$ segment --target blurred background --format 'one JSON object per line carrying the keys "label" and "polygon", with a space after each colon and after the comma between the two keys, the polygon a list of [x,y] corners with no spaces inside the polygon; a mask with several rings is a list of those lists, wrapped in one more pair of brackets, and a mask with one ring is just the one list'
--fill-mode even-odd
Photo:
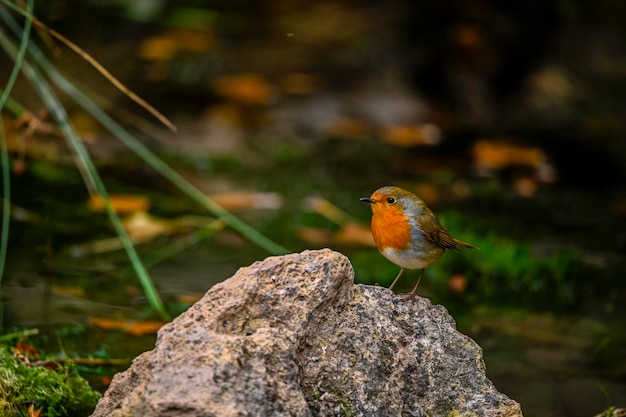
{"label": "blurred background", "polygon": [[[419,293],[448,308],[461,330],[482,345],[488,375],[499,390],[521,403],[525,416],[594,416],[610,406],[626,406],[626,285],[624,280],[626,243],[626,100],[626,2],[573,0],[515,1],[478,0],[426,2],[324,1],[54,0],[36,3],[35,16],[78,45],[129,88],[167,116],[179,129],[171,132],[68,47],[43,29],[34,27],[32,39],[60,72],[185,180],[289,252],[326,247],[346,253],[354,265],[357,283],[389,285],[399,270],[375,249],[369,229],[370,208],[358,200],[384,185],[399,185],[421,196],[453,235],[482,249],[448,254],[426,271]],[[78,160],[31,82],[21,76],[10,96],[18,105],[3,112],[10,166],[11,210],[8,251],[2,284],[3,331],[37,327],[37,349],[48,354],[129,359],[152,347],[161,318],[153,312],[100,201],[85,185]],[[214,284],[231,276],[239,268],[281,251],[259,245],[224,224],[116,138],[69,95],[57,90],[70,119],[86,147],[169,313],[178,315]],[[110,376],[128,365],[82,368],[93,384],[103,391]],[[0,55],[0,78],[7,81],[14,62],[9,54]],[[419,273],[406,271],[398,291],[410,291]],[[5,22],[2,31],[12,36]]]}

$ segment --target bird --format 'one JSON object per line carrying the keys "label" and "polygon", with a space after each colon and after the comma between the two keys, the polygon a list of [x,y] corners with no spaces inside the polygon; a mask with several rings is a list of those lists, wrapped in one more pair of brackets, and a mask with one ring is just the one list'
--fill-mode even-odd
{"label": "bird", "polygon": [[470,243],[453,238],[443,226],[439,220],[420,197],[406,190],[396,186],[385,186],[378,189],[369,197],[360,198],[361,202],[369,203],[372,209],[371,231],[378,250],[387,259],[401,268],[398,274],[388,289],[392,290],[405,269],[421,269],[416,285],[410,293],[406,294],[406,298],[411,298],[417,295],[417,289],[424,273],[425,268],[440,259],[446,250],[458,251],[460,247],[472,249],[479,249]]}

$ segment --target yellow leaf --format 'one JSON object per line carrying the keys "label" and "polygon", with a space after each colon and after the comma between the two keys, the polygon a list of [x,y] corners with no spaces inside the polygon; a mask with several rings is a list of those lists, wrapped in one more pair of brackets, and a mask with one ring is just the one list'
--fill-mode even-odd
{"label": "yellow leaf", "polygon": [[124,228],[133,242],[134,244],[148,241],[160,235],[172,232],[177,226],[174,222],[160,219],[150,215],[144,211],[136,211],[122,221]]}
{"label": "yellow leaf", "polygon": [[87,298],[86,292],[84,287],[76,286],[64,286],[53,284],[52,289],[55,294],[59,294],[77,298],[81,298],[83,299]]}

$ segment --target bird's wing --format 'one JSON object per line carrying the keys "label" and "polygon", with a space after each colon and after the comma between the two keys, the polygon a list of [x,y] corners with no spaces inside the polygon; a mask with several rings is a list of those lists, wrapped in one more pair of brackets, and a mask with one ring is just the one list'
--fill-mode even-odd
{"label": "bird's wing", "polygon": [[426,212],[416,219],[423,232],[426,239],[433,244],[444,249],[459,251],[459,247],[453,238],[449,234],[432,212],[430,213]]}

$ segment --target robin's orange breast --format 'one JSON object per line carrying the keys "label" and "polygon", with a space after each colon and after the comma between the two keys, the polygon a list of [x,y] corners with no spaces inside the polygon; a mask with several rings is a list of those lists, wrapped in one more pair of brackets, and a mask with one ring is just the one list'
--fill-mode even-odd
{"label": "robin's orange breast", "polygon": [[411,227],[409,223],[409,218],[399,209],[395,207],[381,206],[373,204],[372,229],[372,233],[379,250],[384,251],[385,249],[392,248],[396,250],[404,250],[409,249],[411,234]]}

